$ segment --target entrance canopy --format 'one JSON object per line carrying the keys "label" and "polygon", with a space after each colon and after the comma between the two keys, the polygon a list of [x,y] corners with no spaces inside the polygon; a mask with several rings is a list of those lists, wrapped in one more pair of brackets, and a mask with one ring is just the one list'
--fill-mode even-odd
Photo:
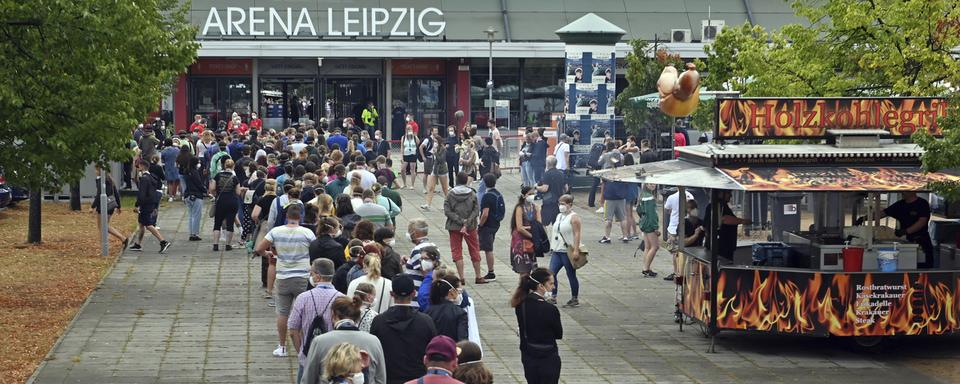
{"label": "entrance canopy", "polygon": [[776,151],[776,145],[748,145],[720,147],[711,144],[678,148],[681,158],[677,159],[595,171],[591,174],[604,179],[635,183],[645,183],[754,192],[787,191],[857,191],[872,192],[927,191],[931,182],[960,182],[960,176],[944,172],[928,173],[921,169],[918,157],[923,153],[914,146],[893,145],[868,151],[861,149],[842,149],[827,145],[790,146],[795,151]]}

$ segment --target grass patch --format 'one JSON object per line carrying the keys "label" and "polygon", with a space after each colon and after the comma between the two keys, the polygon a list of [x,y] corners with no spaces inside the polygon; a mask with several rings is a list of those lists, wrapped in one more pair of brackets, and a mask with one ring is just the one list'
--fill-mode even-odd
{"label": "grass patch", "polygon": [[[96,222],[98,215],[89,211],[89,203],[85,204],[80,212],[70,211],[67,203],[44,203],[42,215],[42,245],[25,245],[28,219],[28,202],[24,202],[0,212],[0,288],[4,293],[0,298],[0,360],[0,383],[23,383],[31,375],[85,300],[99,282],[120,251],[120,241],[111,238],[110,257],[99,257],[100,248]],[[112,225],[127,234],[132,233],[136,226],[136,215],[132,209],[134,200],[125,197],[120,201],[123,207],[122,214],[113,216]]]}

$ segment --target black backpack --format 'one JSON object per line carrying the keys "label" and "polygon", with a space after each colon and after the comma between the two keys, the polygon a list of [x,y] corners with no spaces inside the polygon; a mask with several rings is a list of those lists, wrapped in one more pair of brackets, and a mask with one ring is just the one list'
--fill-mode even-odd
{"label": "black backpack", "polygon": [[496,196],[497,200],[497,208],[493,211],[491,213],[490,219],[491,221],[499,224],[504,218],[505,214],[505,204],[502,195],[496,189],[491,189],[484,193],[487,194],[492,194]]}
{"label": "black backpack", "polygon": [[318,311],[316,305],[313,295],[311,294],[310,296],[315,308],[316,315],[311,323],[307,333],[305,342],[302,348],[304,355],[308,355],[310,346],[314,337],[315,337],[328,332],[323,316],[325,314],[331,303],[336,297],[331,298],[324,307],[323,311]]}

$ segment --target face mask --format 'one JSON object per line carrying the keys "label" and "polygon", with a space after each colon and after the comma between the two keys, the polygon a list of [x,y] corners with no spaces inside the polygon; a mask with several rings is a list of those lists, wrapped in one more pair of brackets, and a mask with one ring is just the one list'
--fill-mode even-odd
{"label": "face mask", "polygon": [[343,128],[347,128],[348,126],[348,124],[347,123],[343,123],[342,126]]}
{"label": "face mask", "polygon": [[334,237],[340,237],[342,234],[342,228],[340,229],[338,229],[333,236]]}
{"label": "face mask", "polygon": [[564,213],[568,212],[568,207],[565,205],[559,205],[559,211],[560,213]]}
{"label": "face mask", "polygon": [[534,195],[528,195],[525,197],[525,201],[528,203],[533,203],[535,199],[534,200]]}
{"label": "face mask", "polygon": [[413,134],[413,132],[411,131],[407,131],[407,135],[410,136],[414,135]]}
{"label": "face mask", "polygon": [[361,372],[357,372],[352,375],[351,379],[351,383],[355,384],[359,384],[364,383],[365,377],[364,379],[364,374]]}
{"label": "face mask", "polygon": [[410,233],[405,233],[406,238],[407,240],[412,242],[413,241],[412,236]]}
{"label": "face mask", "polygon": [[317,284],[317,282],[313,275],[311,274],[309,277],[309,282],[311,286],[316,286]]}
{"label": "face mask", "polygon": [[412,118],[408,116],[407,118],[406,116],[406,121],[408,122],[412,121]]}
{"label": "face mask", "polygon": [[698,209],[695,208],[690,210],[689,209],[688,213],[690,216],[694,216],[699,217],[699,214]]}
{"label": "face mask", "polygon": [[431,260],[424,260],[422,261],[421,262],[421,266],[422,270],[427,271],[432,271],[434,268],[434,262]]}
{"label": "face mask", "polygon": [[462,293],[460,293],[459,290],[457,295],[451,302],[458,305],[462,302]]}
{"label": "face mask", "polygon": [[395,245],[396,241],[395,239],[390,239],[385,242],[388,246],[392,246],[391,247]]}
{"label": "face mask", "polygon": [[452,136],[451,137],[455,136],[455,133],[452,131],[448,131],[448,136]]}

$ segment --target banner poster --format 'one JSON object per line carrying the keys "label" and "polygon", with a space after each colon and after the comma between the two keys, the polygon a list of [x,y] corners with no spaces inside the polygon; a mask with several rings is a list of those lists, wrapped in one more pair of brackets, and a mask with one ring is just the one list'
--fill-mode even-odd
{"label": "banner poster", "polygon": [[[614,120],[616,89],[616,60],[614,47],[597,45],[566,45],[565,93],[563,110],[564,116],[564,132],[569,135],[579,131],[580,139],[573,144],[571,156],[575,157],[588,155],[593,144],[603,143],[605,135],[616,137],[616,125]],[[586,161],[570,160],[579,166]]]}
{"label": "banner poster", "polygon": [[832,166],[806,166],[785,168],[777,167],[760,167],[718,168],[725,174],[751,192],[756,191],[902,191],[924,190],[930,182],[938,182],[955,183],[960,182],[960,177],[944,173],[925,173],[918,167],[902,167],[862,166],[854,167]]}
{"label": "banner poster", "polygon": [[798,334],[846,336],[938,335],[952,333],[958,330],[957,303],[957,274],[953,272],[898,272],[886,273],[874,272],[858,273],[762,270],[743,268],[721,268],[718,280],[718,305],[717,322],[719,329],[747,330]]}
{"label": "banner poster", "polygon": [[775,98],[750,98],[724,99],[719,102],[718,125],[719,137],[763,138],[828,137],[828,130],[843,130],[858,129],[881,130],[892,136],[909,136],[921,130],[936,136],[943,135],[937,120],[947,114],[949,104],[944,99],[916,97],[912,98],[888,97],[884,98],[801,98],[797,99]]}

